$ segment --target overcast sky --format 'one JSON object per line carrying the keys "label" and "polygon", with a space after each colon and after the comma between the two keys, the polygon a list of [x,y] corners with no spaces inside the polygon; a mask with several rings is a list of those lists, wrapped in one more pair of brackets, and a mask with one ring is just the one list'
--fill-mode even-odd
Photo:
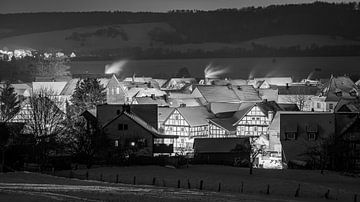
{"label": "overcast sky", "polygon": [[[176,9],[190,9],[211,10],[219,8],[238,8],[250,6],[265,6],[273,4],[282,4],[305,3],[315,2],[311,0],[0,0],[0,13],[32,12],[51,11],[95,11],[93,10],[102,11],[114,10],[129,11],[166,11]],[[355,0],[324,0],[328,2],[350,2]]]}

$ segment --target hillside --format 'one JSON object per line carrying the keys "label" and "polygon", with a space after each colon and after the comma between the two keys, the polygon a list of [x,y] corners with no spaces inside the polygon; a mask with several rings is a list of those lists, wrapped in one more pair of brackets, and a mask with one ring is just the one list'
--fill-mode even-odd
{"label": "hillside", "polygon": [[180,10],[163,13],[139,12],[92,12],[0,14],[0,48],[26,48],[52,50],[75,51],[86,57],[98,56],[103,57],[115,56],[137,58],[177,58],[210,57],[275,56],[337,56],[360,55],[360,27],[358,23],[360,19],[360,3],[350,3],[334,4],[317,2],[311,4],[283,5],[254,8],[230,9],[222,9],[211,11]]}

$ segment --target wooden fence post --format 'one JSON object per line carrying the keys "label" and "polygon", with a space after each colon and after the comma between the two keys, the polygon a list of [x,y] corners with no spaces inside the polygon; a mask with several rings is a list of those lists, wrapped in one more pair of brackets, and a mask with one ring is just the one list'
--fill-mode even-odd
{"label": "wooden fence post", "polygon": [[164,179],[162,180],[163,182],[163,187],[166,187],[166,184]]}
{"label": "wooden fence post", "polygon": [[219,182],[218,187],[218,192],[222,191],[221,190],[221,182]]}
{"label": "wooden fence post", "polygon": [[354,202],[357,202],[357,194],[354,194]]}
{"label": "wooden fence post", "polygon": [[325,198],[328,199],[330,198],[330,191],[329,188],[325,194]]}
{"label": "wooden fence post", "polygon": [[134,176],[133,179],[133,184],[136,185],[136,176]]}
{"label": "wooden fence post", "polygon": [[244,184],[245,183],[241,182],[241,193],[243,193],[244,189]]}
{"label": "wooden fence post", "polygon": [[200,183],[199,189],[202,190],[203,188],[203,180],[201,180]]}
{"label": "wooden fence post", "polygon": [[89,178],[89,172],[87,171],[85,175],[87,181]]}
{"label": "wooden fence post", "polygon": [[191,189],[191,185],[189,179],[187,180],[188,188],[189,189]]}
{"label": "wooden fence post", "polygon": [[267,188],[266,194],[269,195],[270,193],[270,185],[268,183]]}
{"label": "wooden fence post", "polygon": [[298,188],[296,190],[295,197],[299,197],[300,191],[300,184],[298,184]]}
{"label": "wooden fence post", "polygon": [[119,183],[119,175],[117,173],[116,178],[116,183]]}
{"label": "wooden fence post", "polygon": [[179,179],[177,182],[177,188],[180,188],[180,185],[181,183]]}
{"label": "wooden fence post", "polygon": [[156,183],[156,178],[154,176],[152,180],[152,185],[155,185]]}

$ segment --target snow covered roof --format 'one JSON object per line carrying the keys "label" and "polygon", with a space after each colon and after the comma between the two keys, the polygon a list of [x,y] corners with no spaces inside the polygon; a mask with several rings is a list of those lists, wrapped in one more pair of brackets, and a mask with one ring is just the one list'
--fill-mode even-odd
{"label": "snow covered roof", "polygon": [[169,104],[165,101],[164,97],[156,97],[154,98],[150,97],[135,97],[135,101],[136,100],[138,104],[155,104],[159,106],[169,106]]}
{"label": "snow covered roof", "polygon": [[325,102],[326,101],[338,101],[343,98],[348,99],[352,99],[356,98],[359,94],[359,89],[358,87],[349,77],[345,76],[336,77],[332,76],[327,84],[324,85],[322,89],[322,93],[326,98]]}
{"label": "snow covered roof", "polygon": [[158,122],[163,123],[170,115],[175,109],[176,108],[168,107],[159,107],[158,110]]}
{"label": "snow covered roof", "polygon": [[278,94],[281,95],[316,95],[318,94],[320,90],[319,88],[315,86],[299,85],[290,85],[286,86],[278,86]]}
{"label": "snow covered roof", "polygon": [[214,116],[214,115],[207,111],[206,107],[200,106],[197,107],[180,107],[175,109],[179,111],[180,115],[181,114],[191,127],[196,126],[201,126],[206,125],[208,124],[207,119],[215,117]]}
{"label": "snow covered roof", "polygon": [[286,86],[286,84],[291,84],[293,81],[294,80],[290,77],[266,77],[262,78],[254,78],[255,84],[258,81],[266,81],[268,84],[273,85],[282,86]]}
{"label": "snow covered roof", "polygon": [[46,90],[53,91],[51,92],[55,95],[60,95],[60,94],[64,88],[66,86],[67,82],[32,82],[32,87],[34,92],[40,92],[42,90]]}

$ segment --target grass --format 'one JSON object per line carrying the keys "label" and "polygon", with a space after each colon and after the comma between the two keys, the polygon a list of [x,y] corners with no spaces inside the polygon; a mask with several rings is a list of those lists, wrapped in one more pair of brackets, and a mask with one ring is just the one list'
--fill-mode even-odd
{"label": "grass", "polygon": [[[161,202],[166,201],[208,201],[212,202],[219,201],[275,201],[279,202],[292,201],[309,201],[309,199],[301,198],[291,199],[284,197],[272,195],[258,194],[246,194],[219,192],[193,190],[154,186],[142,185],[130,185],[119,183],[118,184],[85,180],[81,180],[58,177],[35,173],[17,172],[13,173],[8,173],[4,174],[0,173],[0,202],[15,201],[19,202],[40,201],[123,201],[157,201]],[[310,201],[322,201],[322,200],[315,199]]]}
{"label": "grass", "polygon": [[[104,181],[111,182],[116,182],[116,175],[119,175],[119,181],[123,183],[132,184],[136,175],[136,184],[152,184],[153,178],[156,178],[155,184],[158,186],[177,187],[179,179],[181,188],[187,189],[189,180],[192,188],[199,189],[200,180],[203,180],[205,190],[216,191],[218,190],[219,183],[221,183],[221,191],[232,193],[239,193],[241,189],[241,184],[244,184],[243,190],[245,194],[258,195],[265,195],[267,190],[267,185],[270,185],[270,195],[288,198],[294,198],[295,192],[300,183],[300,198],[313,199],[323,199],[326,192],[330,189],[330,198],[342,201],[352,201],[355,193],[360,195],[360,178],[351,177],[345,176],[335,172],[326,171],[323,175],[320,171],[306,170],[275,170],[255,169],[253,175],[249,175],[248,169],[223,166],[207,165],[191,165],[189,168],[177,169],[155,166],[110,167],[106,167],[74,171],[74,176],[84,177],[87,171],[89,174],[89,179],[100,180],[100,176]],[[69,172],[63,172],[64,175]]]}

